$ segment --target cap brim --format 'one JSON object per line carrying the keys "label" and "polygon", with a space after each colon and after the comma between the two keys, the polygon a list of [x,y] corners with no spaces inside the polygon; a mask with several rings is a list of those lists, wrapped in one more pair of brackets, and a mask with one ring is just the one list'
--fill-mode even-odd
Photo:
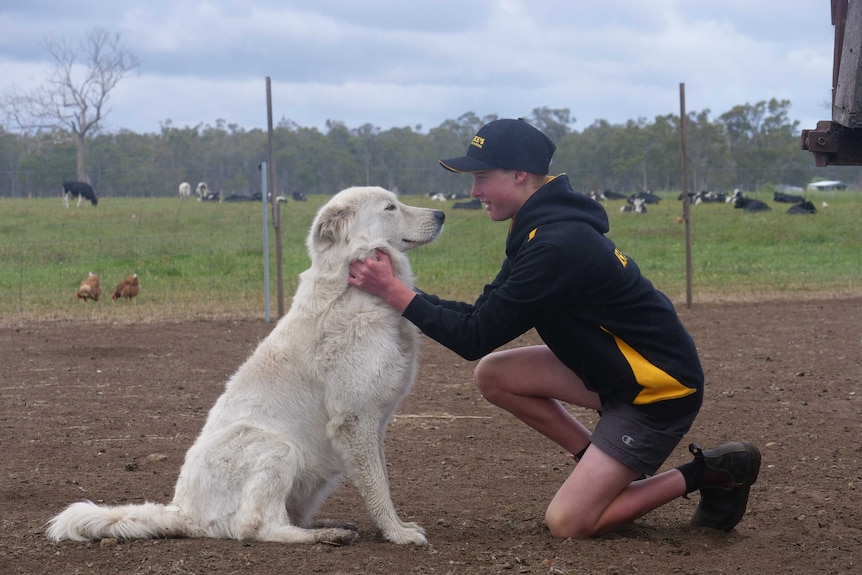
{"label": "cap brim", "polygon": [[450,171],[458,173],[467,173],[494,170],[494,167],[486,164],[468,156],[459,157],[440,161],[439,162],[441,166]]}

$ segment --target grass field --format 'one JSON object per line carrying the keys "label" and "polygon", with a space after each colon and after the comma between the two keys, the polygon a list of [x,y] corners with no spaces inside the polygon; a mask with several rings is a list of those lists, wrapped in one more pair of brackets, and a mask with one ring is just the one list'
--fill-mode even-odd
{"label": "grass field", "polygon": [[[175,198],[101,199],[98,206],[64,209],[60,199],[0,199],[0,318],[7,320],[93,318],[108,321],[148,321],[264,314],[262,207],[259,203],[201,203]],[[774,208],[769,213],[749,214],[723,203],[691,206],[693,300],[820,297],[862,293],[862,193],[849,191],[806,194],[820,210],[813,216],[786,216],[787,204],[777,204],[764,194],[761,198]],[[445,209],[448,219],[441,239],[410,254],[419,287],[445,297],[472,300],[500,267],[508,224],[491,222],[483,211],[456,210],[422,196],[404,196],[405,203]],[[657,205],[649,205],[647,214],[620,213],[621,200],[604,203],[611,220],[611,237],[628,256],[634,258],[647,276],[676,302],[685,302],[686,287],[685,225],[677,222],[683,207],[673,194]],[[328,198],[312,195],[306,202],[282,204],[282,232],[285,309],[289,306],[299,273],[309,265],[304,242],[315,212]],[[121,278],[136,271],[141,278],[142,291],[135,303],[110,301],[110,293]],[[100,275],[105,294],[98,303],[84,304],[75,298],[77,287],[90,270]],[[277,316],[275,238],[269,217],[270,313]]]}

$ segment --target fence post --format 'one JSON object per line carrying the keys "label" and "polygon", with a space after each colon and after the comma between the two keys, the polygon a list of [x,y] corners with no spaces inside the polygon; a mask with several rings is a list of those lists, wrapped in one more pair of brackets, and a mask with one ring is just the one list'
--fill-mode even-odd
{"label": "fence post", "polygon": [[269,182],[271,189],[271,194],[270,198],[272,209],[275,238],[276,260],[278,312],[279,319],[284,315],[284,307],[282,249],[282,243],[280,209],[277,199],[277,189],[273,156],[273,130],[271,86],[270,78],[266,76],[266,87],[268,138],[268,144],[267,159],[269,171]]}
{"label": "fence post", "polygon": [[267,215],[268,199],[268,195],[267,162],[260,162],[259,169],[261,173],[262,208],[263,259],[264,281],[264,318],[266,323],[270,323],[270,304],[268,246],[268,219]]}
{"label": "fence post", "polygon": [[686,307],[691,309],[692,301],[692,285],[691,252],[690,213],[690,199],[688,193],[687,177],[686,124],[685,95],[685,87],[684,83],[680,83],[679,87],[680,93],[680,128],[681,150],[681,183],[683,202],[683,216],[685,228],[686,270]]}

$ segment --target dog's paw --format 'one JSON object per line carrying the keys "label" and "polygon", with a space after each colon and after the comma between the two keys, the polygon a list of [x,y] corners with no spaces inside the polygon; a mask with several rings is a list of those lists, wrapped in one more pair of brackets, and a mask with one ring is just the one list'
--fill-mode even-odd
{"label": "dog's paw", "polygon": [[424,545],[428,543],[427,539],[425,535],[425,530],[417,524],[412,523],[403,523],[397,528],[390,529],[383,533],[384,538],[388,541],[398,544],[403,544]]}
{"label": "dog's paw", "polygon": [[321,543],[325,543],[341,545],[349,545],[355,542],[359,539],[359,533],[355,530],[351,529],[333,528],[324,528],[322,529],[316,529],[317,541]]}

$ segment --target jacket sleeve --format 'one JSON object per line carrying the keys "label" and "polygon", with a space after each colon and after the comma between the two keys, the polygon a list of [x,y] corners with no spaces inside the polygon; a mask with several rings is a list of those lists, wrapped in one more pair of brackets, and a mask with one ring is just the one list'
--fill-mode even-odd
{"label": "jacket sleeve", "polygon": [[492,292],[505,283],[506,279],[509,274],[508,260],[505,260],[501,269],[494,281],[492,283],[485,286],[483,292],[479,297],[474,304],[452,300],[442,299],[435,295],[429,294],[419,289],[414,287],[414,290],[423,298],[433,305],[458,312],[465,313],[470,313],[475,309],[482,306],[484,302]]}
{"label": "jacket sleeve", "polygon": [[560,250],[552,245],[539,244],[522,250],[511,265],[506,261],[493,283],[486,286],[484,292],[473,305],[442,300],[433,296],[415,297],[402,314],[425,334],[468,360],[478,359],[531,329],[544,314],[553,312],[565,299],[566,294],[577,288],[571,274],[572,265]]}

